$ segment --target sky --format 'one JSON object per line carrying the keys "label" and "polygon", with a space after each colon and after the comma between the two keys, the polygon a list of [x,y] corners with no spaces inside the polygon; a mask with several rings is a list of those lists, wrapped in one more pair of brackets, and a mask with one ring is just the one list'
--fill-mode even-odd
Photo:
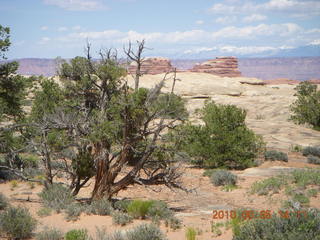
{"label": "sky", "polygon": [[320,45],[320,0],[226,0],[222,1],[214,0],[0,0],[0,24],[11,28],[11,40],[12,44],[7,55],[10,59],[31,57],[52,58],[59,56],[66,58],[84,55],[84,47],[88,41],[92,44],[93,55],[97,54],[99,49],[117,48],[120,56],[124,46],[130,41],[134,43],[145,39],[148,48],[145,53],[148,56],[161,56],[173,58],[181,58],[214,51],[225,56],[252,56],[310,45],[315,46]]}

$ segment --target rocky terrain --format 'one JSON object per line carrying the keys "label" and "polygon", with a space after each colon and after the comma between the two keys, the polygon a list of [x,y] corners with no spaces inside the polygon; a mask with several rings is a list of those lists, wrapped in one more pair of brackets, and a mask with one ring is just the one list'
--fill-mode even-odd
{"label": "rocky terrain", "polygon": [[218,57],[215,59],[206,61],[200,64],[196,64],[191,70],[193,72],[199,72],[208,73],[222,77],[240,77],[241,75],[240,71],[238,69],[238,61],[236,57]]}

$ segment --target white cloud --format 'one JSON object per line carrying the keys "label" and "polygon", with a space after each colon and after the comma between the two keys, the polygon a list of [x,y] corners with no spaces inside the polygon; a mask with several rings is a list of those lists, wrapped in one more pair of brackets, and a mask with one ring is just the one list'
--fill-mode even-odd
{"label": "white cloud", "polygon": [[105,9],[105,7],[100,1],[92,0],[43,0],[44,3],[48,5],[53,5],[62,8],[66,10],[73,11],[90,11],[102,9]]}
{"label": "white cloud", "polygon": [[320,39],[315,39],[317,40],[313,40],[310,44],[311,45],[320,45]]}
{"label": "white cloud", "polygon": [[216,23],[225,24],[230,24],[236,21],[237,19],[237,17],[235,16],[227,16],[223,17],[220,17],[215,20]]}
{"label": "white cloud", "polygon": [[197,25],[201,25],[204,24],[204,21],[202,20],[198,20],[195,22]]}
{"label": "white cloud", "polygon": [[59,27],[57,30],[61,32],[67,31],[69,29],[66,27]]}
{"label": "white cloud", "polygon": [[260,24],[256,26],[237,27],[233,26],[226,27],[218,31],[213,33],[213,37],[216,38],[248,38],[248,39],[252,38],[256,38],[260,36],[270,36],[274,35],[283,36],[281,37],[292,35],[297,33],[303,30],[297,24],[293,23],[286,23],[284,24],[273,24],[269,25],[265,24]]}
{"label": "white cloud", "polygon": [[252,13],[264,12],[268,12],[275,13],[273,12],[288,13],[293,17],[298,16],[312,16],[310,15],[318,16],[320,13],[320,1],[310,0],[305,1],[291,0],[269,0],[268,2],[262,3],[255,3],[251,1],[247,1],[243,2],[241,1],[235,2],[234,1],[232,5],[219,3],[213,5],[208,11],[215,14],[244,14],[249,12]]}
{"label": "white cloud", "polygon": [[81,26],[77,25],[78,26],[74,26],[72,29],[75,31],[77,31],[81,30]]}
{"label": "white cloud", "polygon": [[43,45],[47,43],[51,40],[49,37],[42,37],[40,41],[38,41],[38,44]]}
{"label": "white cloud", "polygon": [[48,26],[41,26],[40,30],[41,29],[43,31],[44,31],[48,30]]}
{"label": "white cloud", "polygon": [[243,22],[249,23],[253,22],[262,21],[268,18],[264,15],[257,14],[253,14],[248,16],[247,16],[243,18]]}

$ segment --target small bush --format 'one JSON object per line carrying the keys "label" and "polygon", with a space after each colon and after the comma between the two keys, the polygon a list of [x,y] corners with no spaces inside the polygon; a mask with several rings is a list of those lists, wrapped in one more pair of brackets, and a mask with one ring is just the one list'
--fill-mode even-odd
{"label": "small bush", "polygon": [[65,235],[65,240],[88,240],[89,238],[87,231],[88,230],[82,229],[76,229],[68,231]]}
{"label": "small bush", "polygon": [[271,177],[254,183],[251,188],[251,193],[254,194],[262,195],[266,195],[270,192],[275,193],[279,192],[287,183],[285,179],[280,177]]}
{"label": "small bush", "polygon": [[233,174],[232,173],[225,170],[217,170],[213,172],[210,179],[211,179],[211,182],[216,186],[233,185],[235,185],[237,181],[237,176]]}
{"label": "small bush", "polygon": [[167,239],[164,235],[159,228],[152,224],[143,224],[139,226],[138,226],[133,229],[128,231],[126,235],[127,235],[127,240],[165,240]]}
{"label": "small bush", "polygon": [[314,164],[316,164],[320,165],[320,158],[315,156],[311,156],[313,155],[309,156],[308,157],[307,159],[308,163]]}
{"label": "small bush", "polygon": [[122,211],[126,212],[127,210],[128,205],[132,202],[132,200],[126,199],[122,200],[119,200],[114,203],[114,208]]}
{"label": "small bush", "polygon": [[178,218],[174,216],[172,216],[170,217],[166,219],[165,218],[165,223],[166,227],[169,227],[174,230],[180,229],[182,225],[182,221]]}
{"label": "small bush", "polygon": [[308,197],[301,193],[297,193],[293,195],[292,200],[293,202],[297,202],[301,204],[299,205],[306,206],[308,205],[310,201]]}
{"label": "small bush", "polygon": [[17,239],[22,239],[31,237],[32,234],[36,227],[36,221],[30,214],[28,210],[28,209],[20,207],[17,208],[13,207],[8,207],[0,216],[0,227],[1,231],[5,233],[12,238]]}
{"label": "small bush", "polygon": [[68,205],[65,210],[66,216],[66,220],[69,221],[76,221],[84,210],[84,208],[80,205],[82,204],[77,203],[73,203],[69,205]]}
{"label": "small bush", "polygon": [[309,155],[313,156],[320,157],[320,147],[318,146],[309,146],[305,148],[304,148],[302,152],[303,156],[311,156]]}
{"label": "small bush", "polygon": [[147,212],[147,216],[153,219],[156,218],[160,220],[172,217],[173,216],[173,212],[169,209],[166,203],[162,201],[153,201],[152,205],[149,208]]}
{"label": "small bush", "polygon": [[318,190],[316,189],[311,189],[307,190],[307,196],[310,197],[316,197],[318,193]]}
{"label": "small bush", "polygon": [[189,226],[186,230],[186,231],[185,235],[187,240],[196,240],[196,230],[194,228],[190,227]]}
{"label": "small bush", "polygon": [[118,210],[114,211],[113,210],[112,217],[113,223],[119,225],[123,226],[131,222],[132,222],[133,218],[128,214]]}
{"label": "small bush", "polygon": [[45,205],[46,206],[55,210],[59,212],[63,209],[64,209],[74,201],[74,198],[71,193],[70,190],[63,186],[58,184],[53,184],[47,189],[43,189],[43,190],[39,195],[39,196],[43,201]]}
{"label": "small bush", "polygon": [[290,216],[287,218],[280,217],[279,215],[274,215],[269,219],[254,219],[250,221],[247,221],[239,225],[239,228],[237,232],[234,232],[233,240],[280,240],[317,239],[320,235],[320,230],[319,226],[320,218],[320,214],[319,210],[314,209],[307,212],[305,217],[303,213],[298,218],[296,212],[290,212]]}
{"label": "small bush", "polygon": [[292,172],[293,182],[297,184],[299,186],[304,188],[309,185],[316,185],[320,186],[320,169],[300,169]]}
{"label": "small bush", "polygon": [[91,214],[104,216],[107,215],[111,215],[111,214],[113,210],[112,204],[110,202],[107,198],[103,198],[101,199],[92,201],[92,202],[90,206],[89,210]]}
{"label": "small bush", "polygon": [[306,82],[302,82],[295,88],[296,92],[297,100],[289,107],[292,113],[291,118],[296,124],[308,124],[316,130],[320,130],[320,91],[317,90],[317,85]]}
{"label": "small bush", "polygon": [[3,210],[4,209],[9,205],[8,200],[4,194],[0,193],[0,210]]}
{"label": "small bush", "polygon": [[140,200],[134,200],[129,204],[127,208],[127,212],[133,217],[135,218],[139,218],[144,219],[146,216],[149,210],[154,203],[154,201],[150,200],[146,201]]}
{"label": "small bush", "polygon": [[36,235],[36,240],[63,240],[64,238],[63,234],[60,230],[53,228],[45,228],[45,229],[37,234]]}
{"label": "small bush", "polygon": [[95,240],[126,240],[125,235],[120,232],[116,231],[115,233],[111,234],[107,233],[105,229],[103,228],[96,228],[96,235]]}
{"label": "small bush", "polygon": [[38,216],[43,217],[50,216],[52,211],[50,208],[42,208],[38,210],[37,213]]}
{"label": "small bush", "polygon": [[281,161],[288,162],[288,155],[286,153],[274,150],[269,150],[271,151],[266,151],[264,155],[265,159],[266,160],[276,161],[275,160]]}

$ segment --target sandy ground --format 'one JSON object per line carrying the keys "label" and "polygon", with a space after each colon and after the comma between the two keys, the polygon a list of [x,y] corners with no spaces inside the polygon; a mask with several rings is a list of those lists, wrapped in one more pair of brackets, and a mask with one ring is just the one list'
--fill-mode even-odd
{"label": "sandy ground", "polygon": [[[181,80],[176,82],[176,93],[182,95],[187,103],[187,107],[191,114],[192,119],[196,119],[195,110],[202,107],[206,99],[210,98],[219,103],[234,104],[247,110],[247,125],[257,133],[262,135],[269,148],[279,149],[289,153],[289,162],[267,162],[256,168],[252,168],[241,171],[234,171],[239,177],[238,188],[230,192],[225,192],[219,187],[213,186],[207,177],[202,176],[204,170],[185,166],[183,179],[184,187],[195,190],[190,193],[179,191],[174,192],[164,187],[151,188],[153,187],[131,186],[125,191],[119,193],[117,197],[122,198],[156,199],[166,201],[175,212],[177,217],[183,221],[182,229],[174,231],[167,228],[162,223],[161,228],[170,239],[181,240],[185,239],[185,229],[190,226],[200,230],[201,234],[197,236],[198,240],[220,239],[227,240],[232,239],[232,230],[225,230],[221,236],[215,236],[211,231],[211,222],[224,221],[228,219],[218,220],[212,220],[212,210],[228,210],[240,207],[254,208],[259,211],[266,210],[276,211],[286,197],[283,193],[275,194],[271,196],[265,196],[249,195],[249,189],[255,181],[277,174],[282,171],[289,171],[293,168],[317,167],[306,162],[306,158],[297,153],[291,151],[292,147],[296,145],[306,146],[320,144],[320,133],[305,126],[300,126],[288,121],[290,104],[294,101],[294,85],[266,85],[262,86],[242,84],[243,78],[225,79],[206,74],[192,73],[178,73],[177,77]],[[27,207],[38,220],[37,232],[46,226],[58,228],[65,232],[75,228],[86,228],[93,235],[97,227],[105,227],[108,232],[130,228],[145,221],[136,220],[130,225],[123,227],[119,227],[112,224],[112,218],[108,216],[95,216],[82,214],[79,220],[68,222],[64,219],[64,215],[55,213],[47,217],[40,218],[36,213],[42,206],[37,194],[41,191],[42,186],[36,185],[33,190],[28,183],[20,182],[16,188],[12,190],[9,183],[0,184],[0,191],[8,197],[13,205]],[[163,75],[149,77],[145,75],[141,82],[141,86],[150,87],[160,80]],[[320,208],[320,199],[319,195],[310,199],[310,206]],[[89,197],[93,183],[89,188],[82,189],[80,197]],[[169,91],[171,87],[169,80],[166,85],[165,91]],[[259,83],[260,80],[251,79],[250,81]]]}

